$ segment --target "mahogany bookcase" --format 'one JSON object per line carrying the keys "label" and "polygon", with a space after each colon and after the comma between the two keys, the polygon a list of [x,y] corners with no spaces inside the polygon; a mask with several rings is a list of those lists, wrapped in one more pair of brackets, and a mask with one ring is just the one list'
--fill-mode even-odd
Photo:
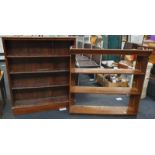
{"label": "mahogany bookcase", "polygon": [[70,55],[69,51],[71,46],[75,45],[75,38],[51,38],[29,37],[4,37],[2,38],[5,55],[9,82],[11,95],[12,105],[12,109],[14,114],[23,114],[41,111],[48,110],[57,109],[65,107],[68,107],[69,101],[69,87],[70,59]]}
{"label": "mahogany bookcase", "polygon": [[[151,50],[113,50],[87,49],[77,49],[71,48],[70,51],[71,56],[70,63],[70,95],[69,112],[73,114],[95,114],[116,115],[135,115],[138,113],[138,109],[141,95],[142,91],[145,74],[149,57],[152,52]],[[120,56],[129,55],[135,55],[136,57],[136,65],[135,69],[106,69],[100,68],[96,69],[80,68],[76,68],[76,62],[75,58],[76,54],[83,54],[83,53],[87,54],[118,55],[122,55]],[[98,73],[109,74],[133,74],[133,83],[132,88],[126,87],[99,87],[77,86],[75,80],[76,82],[76,74],[100,74]],[[75,94],[78,94],[76,93],[93,94],[103,94],[114,95],[118,94],[123,95],[129,95],[129,101],[128,106],[102,106],[90,105],[92,106],[84,105],[78,105],[75,101]]]}

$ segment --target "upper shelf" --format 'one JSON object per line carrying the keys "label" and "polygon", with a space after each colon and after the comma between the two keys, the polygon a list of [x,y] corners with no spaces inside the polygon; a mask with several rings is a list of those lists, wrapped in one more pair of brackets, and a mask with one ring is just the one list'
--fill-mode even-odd
{"label": "upper shelf", "polygon": [[77,39],[74,37],[43,37],[45,36],[41,37],[37,36],[32,36],[28,37],[27,35],[27,37],[23,36],[17,36],[19,37],[11,36],[5,36],[7,37],[2,37],[3,40],[13,40],[22,41],[23,40],[34,41],[38,40],[38,41],[42,40],[41,41],[43,40],[48,41],[74,41]]}
{"label": "upper shelf", "polygon": [[64,87],[68,87],[70,85],[66,84],[61,84],[57,85],[50,85],[38,86],[24,87],[13,87],[12,90],[26,90],[35,89],[39,89],[52,88]]}
{"label": "upper shelf", "polygon": [[72,68],[71,71],[71,73],[75,73],[88,74],[102,74],[100,73],[105,74],[133,74],[138,75],[142,75],[146,74],[140,71],[141,70],[127,69],[102,69],[104,68],[100,69],[102,68],[96,69],[97,68],[93,69],[83,68],[82,69],[78,68]]}
{"label": "upper shelf", "polygon": [[29,56],[16,56],[8,55],[7,58],[14,58],[12,59],[17,58],[61,58],[59,57],[66,58],[64,57],[68,58],[71,56],[69,55],[43,55]]}
{"label": "upper shelf", "polygon": [[149,56],[152,52],[154,50],[143,50],[135,49],[137,50],[133,49],[122,49],[124,50],[120,49],[86,49],[80,48],[82,49],[72,48],[71,46],[70,53],[71,54],[84,54],[82,53],[89,54],[95,54],[93,55],[97,54],[101,54],[112,55],[134,55],[145,56]]}
{"label": "upper shelf", "polygon": [[13,75],[26,74],[39,74],[42,73],[40,74],[45,73],[60,73],[69,72],[69,70],[46,70],[48,71],[44,70],[46,71],[43,70],[41,71],[30,71],[16,72],[10,72],[9,74]]}

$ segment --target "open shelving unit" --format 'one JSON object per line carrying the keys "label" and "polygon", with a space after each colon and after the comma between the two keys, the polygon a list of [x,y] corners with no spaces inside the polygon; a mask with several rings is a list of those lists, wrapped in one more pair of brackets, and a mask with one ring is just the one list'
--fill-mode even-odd
{"label": "open shelving unit", "polygon": [[56,109],[67,107],[69,103],[69,85],[70,59],[70,55],[69,51],[71,46],[75,45],[75,38],[70,37],[62,38],[51,38],[29,37],[6,37],[2,38],[6,61],[8,75],[10,87],[11,96],[12,100],[12,109],[15,114],[23,114],[40,111]]}
{"label": "open shelving unit", "polygon": [[[69,106],[69,112],[75,114],[89,114],[132,115],[136,115],[138,111],[139,104],[147,65],[149,57],[152,51],[150,50],[117,50],[85,49],[81,49],[69,48],[76,45],[76,39],[71,37],[65,38],[56,38],[24,37],[4,37],[2,40],[4,49],[7,69],[10,88],[12,103],[12,109],[14,114],[23,114],[41,111],[49,110],[53,110],[63,108]],[[76,54],[83,54],[83,53],[87,54],[104,55],[136,55],[136,65],[135,69],[115,69],[117,70],[99,68],[93,69],[89,68],[76,68],[75,63],[76,65]],[[133,84],[132,88],[126,87],[118,87],[114,88],[110,87],[101,87],[79,86],[76,85],[76,74],[133,74]],[[128,106],[96,106],[80,105],[76,104],[75,95],[75,94],[79,93],[83,94],[87,93],[94,94],[99,94],[114,95],[112,94],[129,95],[129,102]]]}
{"label": "open shelving unit", "polygon": [[[116,50],[112,49],[107,50],[95,49],[77,49],[71,48],[70,53],[71,54],[70,61],[70,95],[69,112],[73,114],[97,114],[102,115],[100,114],[111,115],[135,115],[138,113],[138,109],[144,80],[148,61],[150,56],[152,52],[151,50],[119,50],[121,49]],[[135,55],[136,57],[136,64],[135,69],[111,69],[99,68],[95,69],[83,68],[76,68],[76,62],[75,55],[78,54],[83,54],[83,53],[87,54],[112,55]],[[132,88],[126,87],[99,87],[77,86],[76,83],[76,74],[133,74],[133,83]],[[128,106],[106,106],[86,105],[80,105],[76,102],[75,98],[75,94],[99,94],[114,95],[118,94],[119,95],[128,95],[129,97],[129,101]]]}

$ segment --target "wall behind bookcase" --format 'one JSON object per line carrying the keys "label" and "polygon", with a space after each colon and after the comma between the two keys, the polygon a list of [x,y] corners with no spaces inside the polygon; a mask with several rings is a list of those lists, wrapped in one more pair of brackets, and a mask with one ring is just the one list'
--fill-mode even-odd
{"label": "wall behind bookcase", "polygon": [[[3,53],[4,55],[4,52],[2,44],[2,38],[0,36],[0,53]],[[1,56],[0,54],[0,61],[3,60],[4,60],[4,56]]]}

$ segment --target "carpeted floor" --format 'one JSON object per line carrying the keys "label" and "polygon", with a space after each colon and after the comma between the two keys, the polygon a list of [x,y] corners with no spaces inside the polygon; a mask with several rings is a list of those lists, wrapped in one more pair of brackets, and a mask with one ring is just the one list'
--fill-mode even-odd
{"label": "carpeted floor", "polygon": [[[84,115],[71,115],[67,112],[69,111],[51,111],[41,112],[30,114],[14,116],[11,111],[10,95],[9,93],[8,86],[8,82],[6,74],[6,68],[4,64],[5,63],[0,63],[1,69],[5,71],[5,82],[7,90],[8,101],[4,109],[2,118],[5,119],[109,119],[107,118],[114,119],[123,119],[134,118],[145,119],[149,118],[151,119],[155,118],[155,101],[147,97],[145,99],[141,100],[140,105],[139,112],[137,116],[108,116]],[[104,95],[84,94],[77,94],[76,97],[76,101],[78,104],[82,104],[84,103],[90,105],[91,105],[94,103],[96,103],[98,105],[109,103],[107,104],[111,106],[116,105],[127,105],[128,100],[128,96],[121,96],[111,95],[113,96]],[[89,77],[81,75],[80,80],[80,84],[85,85],[97,85],[93,82],[88,82]],[[119,97],[123,98],[122,99],[121,101],[115,100]]]}

